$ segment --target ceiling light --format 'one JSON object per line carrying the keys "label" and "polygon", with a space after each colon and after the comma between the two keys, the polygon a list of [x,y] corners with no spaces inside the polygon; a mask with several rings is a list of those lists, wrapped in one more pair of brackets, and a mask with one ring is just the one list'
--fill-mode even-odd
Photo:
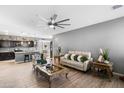
{"label": "ceiling light", "polygon": [[54,28],[54,25],[49,25],[50,28]]}

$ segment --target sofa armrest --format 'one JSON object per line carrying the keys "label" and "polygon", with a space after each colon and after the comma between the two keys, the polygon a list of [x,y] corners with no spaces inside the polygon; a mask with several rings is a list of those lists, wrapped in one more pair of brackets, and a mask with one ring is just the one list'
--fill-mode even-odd
{"label": "sofa armrest", "polygon": [[84,62],[83,65],[84,71],[88,71],[86,70],[89,69],[89,62],[91,61],[88,60]]}
{"label": "sofa armrest", "polygon": [[88,59],[88,61],[93,61],[93,58],[89,58],[91,59]]}

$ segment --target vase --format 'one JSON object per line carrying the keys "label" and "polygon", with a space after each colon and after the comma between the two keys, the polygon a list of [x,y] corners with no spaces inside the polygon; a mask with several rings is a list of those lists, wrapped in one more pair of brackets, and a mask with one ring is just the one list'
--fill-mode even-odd
{"label": "vase", "polygon": [[111,63],[107,60],[105,60],[104,63],[107,63],[105,64]]}

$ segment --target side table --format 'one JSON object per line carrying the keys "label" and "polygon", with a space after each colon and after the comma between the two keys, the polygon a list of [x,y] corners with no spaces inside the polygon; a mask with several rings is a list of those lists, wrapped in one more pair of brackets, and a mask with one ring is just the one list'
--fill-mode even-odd
{"label": "side table", "polygon": [[97,69],[106,70],[107,72],[107,74],[109,78],[109,80],[110,82],[113,75],[112,71],[112,67],[114,65],[111,63],[107,64],[98,62],[92,62],[93,71],[94,75],[96,71],[96,67]]}
{"label": "side table", "polygon": [[[54,60],[55,64],[58,64],[59,66],[60,62],[60,58],[64,55],[56,55],[55,57],[54,55]],[[57,62],[56,63],[56,61],[57,61]]]}

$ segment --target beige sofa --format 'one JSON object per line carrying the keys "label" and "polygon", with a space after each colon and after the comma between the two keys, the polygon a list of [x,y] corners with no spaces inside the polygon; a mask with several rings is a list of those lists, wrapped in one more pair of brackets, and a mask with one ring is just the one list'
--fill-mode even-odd
{"label": "beige sofa", "polygon": [[66,59],[63,57],[61,57],[60,64],[63,65],[71,67],[82,71],[87,71],[90,67],[89,62],[93,60],[91,57],[91,53],[89,52],[73,51],[70,51],[67,53],[72,54],[83,55],[88,57],[88,61],[87,59],[83,64],[82,62],[78,62],[71,60]]}

